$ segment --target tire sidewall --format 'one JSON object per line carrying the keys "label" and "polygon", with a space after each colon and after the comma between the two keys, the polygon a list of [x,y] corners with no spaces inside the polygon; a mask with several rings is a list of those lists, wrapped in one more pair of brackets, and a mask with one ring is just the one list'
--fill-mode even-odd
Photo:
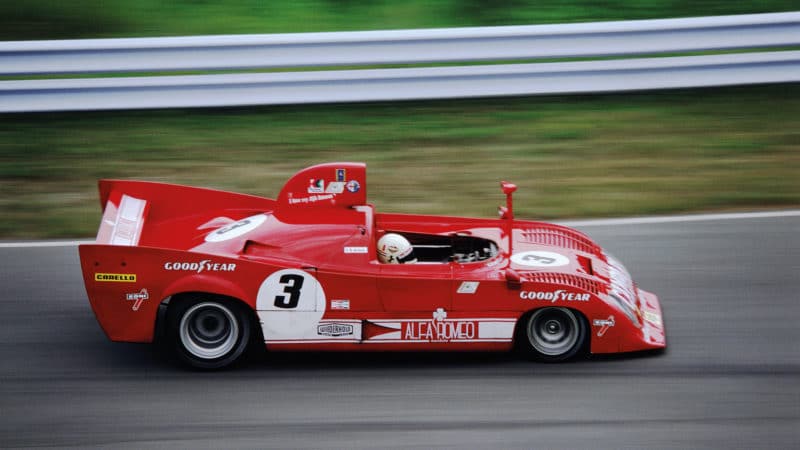
{"label": "tire sidewall", "polygon": [[[587,340],[587,329],[586,320],[580,312],[569,308],[555,307],[547,307],[531,311],[522,318],[519,322],[517,337],[518,341],[518,347],[527,358],[537,361],[544,362],[560,362],[569,360],[575,357],[586,348]],[[578,334],[575,343],[566,351],[557,355],[550,355],[542,353],[533,346],[530,335],[532,322],[535,315],[539,312],[549,310],[562,310],[569,311],[575,318],[577,323],[575,328]]]}
{"label": "tire sidewall", "polygon": [[[181,362],[194,368],[211,370],[224,368],[236,362],[246,351],[252,335],[251,324],[246,310],[235,301],[211,296],[198,295],[188,299],[182,300],[168,309],[168,344],[171,348],[172,352]],[[218,305],[230,311],[236,321],[239,332],[236,341],[229,351],[219,357],[211,359],[202,358],[190,352],[184,345],[180,335],[180,326],[182,318],[192,307],[202,303],[208,303]]]}

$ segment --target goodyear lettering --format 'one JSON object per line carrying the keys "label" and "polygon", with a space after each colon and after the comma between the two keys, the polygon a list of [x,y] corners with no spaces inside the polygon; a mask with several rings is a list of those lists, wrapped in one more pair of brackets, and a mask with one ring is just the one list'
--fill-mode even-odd
{"label": "goodyear lettering", "polygon": [[590,298],[590,294],[584,294],[568,292],[560,290],[546,292],[542,291],[520,291],[520,298],[524,300],[536,300],[549,301],[553,303],[557,301],[564,301],[568,302],[572,301],[587,302]]}
{"label": "goodyear lettering", "polygon": [[201,273],[205,271],[224,272],[234,272],[236,268],[236,263],[215,263],[210,260],[203,260],[196,262],[168,262],[164,264],[164,269],[172,271],[190,271],[198,273]]}
{"label": "goodyear lettering", "polygon": [[136,274],[129,274],[107,273],[94,273],[94,280],[98,282],[129,282],[131,283],[136,282],[137,276]]}

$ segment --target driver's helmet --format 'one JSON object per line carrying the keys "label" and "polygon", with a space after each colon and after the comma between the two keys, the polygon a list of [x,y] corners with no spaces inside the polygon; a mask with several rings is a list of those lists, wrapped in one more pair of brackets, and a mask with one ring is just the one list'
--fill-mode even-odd
{"label": "driver's helmet", "polygon": [[409,241],[401,235],[394,233],[388,233],[380,238],[377,245],[377,251],[379,259],[382,263],[395,264],[399,264],[416,263],[417,261],[413,248]]}

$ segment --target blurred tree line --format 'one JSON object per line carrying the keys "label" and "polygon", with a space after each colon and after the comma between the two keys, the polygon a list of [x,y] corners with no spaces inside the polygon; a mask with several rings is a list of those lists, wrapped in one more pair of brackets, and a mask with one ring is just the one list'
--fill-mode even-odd
{"label": "blurred tree line", "polygon": [[800,9],[797,0],[763,0],[756,2],[744,2],[713,0],[567,0],[563,1],[549,0],[526,1],[522,0],[377,0],[366,2],[358,0],[295,0],[288,2],[253,0],[232,1],[220,0],[174,0],[167,2],[156,0],[27,0],[0,2],[0,40],[50,39],[221,34],[298,32],[511,25],[662,18],[789,11]]}

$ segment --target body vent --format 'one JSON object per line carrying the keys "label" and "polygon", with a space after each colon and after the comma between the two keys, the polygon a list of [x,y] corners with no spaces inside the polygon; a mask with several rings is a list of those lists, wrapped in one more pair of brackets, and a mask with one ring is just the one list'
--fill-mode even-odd
{"label": "body vent", "polygon": [[544,245],[562,247],[596,255],[601,254],[601,248],[584,235],[571,229],[558,227],[543,227],[528,228],[521,230],[521,241],[527,243]]}
{"label": "body vent", "polygon": [[567,286],[579,289],[590,293],[597,296],[601,289],[601,283],[593,279],[571,274],[555,273],[522,273],[522,281],[528,282],[539,283],[555,284]]}

